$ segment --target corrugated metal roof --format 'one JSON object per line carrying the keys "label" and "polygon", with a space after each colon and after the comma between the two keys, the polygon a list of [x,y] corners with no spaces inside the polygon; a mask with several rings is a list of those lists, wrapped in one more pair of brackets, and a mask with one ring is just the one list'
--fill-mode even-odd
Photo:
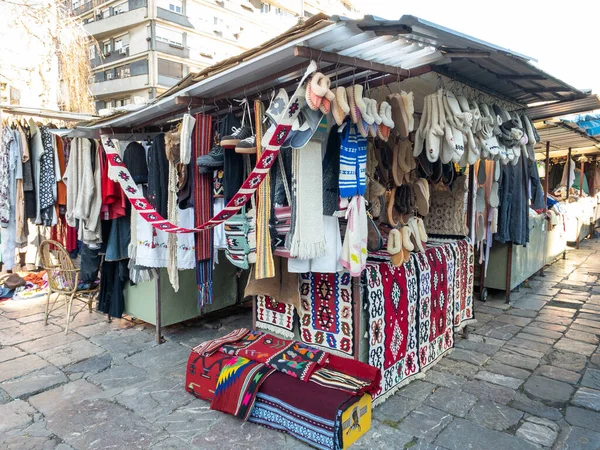
{"label": "corrugated metal roof", "polygon": [[527,113],[532,120],[541,120],[556,117],[592,111],[596,110],[600,110],[600,97],[597,95],[588,95],[586,97],[569,101],[555,102],[529,108]]}
{"label": "corrugated metal roof", "polygon": [[[413,16],[404,16],[398,21],[389,21],[369,16],[359,21],[321,15],[314,17],[261,46],[188,77],[153,103],[141,110],[87,124],[89,128],[112,127],[132,127],[163,123],[188,109],[177,102],[179,95],[207,99],[230,97],[232,92],[250,84],[252,88],[236,95],[250,95],[257,92],[266,92],[281,83],[288,83],[300,76],[304,60],[295,55],[294,49],[298,46],[310,48],[312,58],[320,62],[320,70],[338,72],[338,63],[320,61],[319,54],[325,52],[408,70],[431,64],[436,71],[450,76],[472,86],[512,102],[524,105],[531,101],[581,97],[585,94],[539,70],[529,62],[531,58],[422,20]],[[341,66],[339,84],[350,83],[355,73]],[[545,88],[551,88],[552,92],[532,93],[527,90]],[[367,76],[382,76],[376,71],[366,70]],[[514,77],[536,78],[536,80],[521,79],[517,82]],[[282,74],[276,80],[272,79],[272,74]]]}
{"label": "corrugated metal roof", "polygon": [[536,153],[541,153],[545,154],[546,148],[546,142],[550,142],[550,152],[552,156],[566,152],[570,148],[575,152],[595,153],[600,152],[600,140],[589,136],[575,125],[559,120],[554,121],[536,122],[535,125],[542,141],[535,146]]}
{"label": "corrugated metal roof", "polygon": [[31,107],[16,105],[0,104],[0,110],[1,110],[10,114],[39,117],[76,122],[86,120],[91,120],[99,117],[91,114],[69,112],[67,111],[60,111],[42,108]]}

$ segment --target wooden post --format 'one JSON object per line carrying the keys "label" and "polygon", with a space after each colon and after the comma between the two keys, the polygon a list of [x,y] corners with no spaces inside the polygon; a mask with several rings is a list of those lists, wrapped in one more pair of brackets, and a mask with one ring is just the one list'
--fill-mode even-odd
{"label": "wooden post", "polygon": [[156,340],[157,345],[160,345],[162,342],[161,316],[161,295],[160,286],[161,282],[160,278],[160,274],[157,274],[155,281],[155,294],[156,316],[156,322],[155,326]]}
{"label": "wooden post", "polygon": [[505,288],[506,290],[505,295],[506,295],[505,299],[505,303],[510,303],[511,287],[512,268],[513,246],[513,242],[508,242],[507,262],[506,277],[506,284]]}
{"label": "wooden post", "polygon": [[567,200],[569,199],[570,189],[569,187],[571,183],[570,176],[570,172],[571,152],[571,148],[570,146],[568,150],[567,167]]}
{"label": "wooden post", "polygon": [[580,167],[580,178],[579,182],[580,186],[580,194],[579,192],[580,199],[583,195],[583,187],[584,167],[584,162],[583,157],[580,157],[581,162]]}
{"label": "wooden post", "polygon": [[353,277],[352,282],[352,300],[353,306],[354,338],[354,359],[358,361],[360,358],[360,347],[361,341],[360,337],[361,315],[361,301],[362,291],[360,283],[360,277]]}
{"label": "wooden post", "polygon": [[547,201],[549,189],[549,171],[550,149],[550,141],[547,141],[546,144],[545,167],[544,191],[544,204],[546,212],[548,210],[547,205]]}
{"label": "wooden post", "polygon": [[467,213],[468,215],[467,220],[467,224],[469,232],[469,236],[472,238],[474,235],[474,222],[473,218],[474,208],[473,202],[474,198],[475,182],[475,173],[474,165],[469,165],[468,188],[468,192]]}

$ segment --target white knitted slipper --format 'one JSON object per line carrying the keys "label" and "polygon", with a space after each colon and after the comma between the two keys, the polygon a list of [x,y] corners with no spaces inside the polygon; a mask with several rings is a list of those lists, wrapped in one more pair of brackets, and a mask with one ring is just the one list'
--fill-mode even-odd
{"label": "white knitted slipper", "polygon": [[485,191],[484,187],[480,186],[477,190],[476,195],[476,212],[480,213],[484,211],[485,209],[486,204],[485,199]]}
{"label": "white knitted slipper", "polygon": [[367,103],[363,97],[363,85],[354,85],[354,91],[355,103],[359,110],[363,120],[369,125],[370,125],[374,122],[374,118],[370,115],[368,110]]}
{"label": "white knitted slipper", "polygon": [[424,248],[422,239],[419,232],[415,217],[411,217],[408,221],[408,226],[411,230],[412,233],[415,238],[416,247],[419,252],[425,252],[425,248]]}
{"label": "white knitted slipper", "polygon": [[411,241],[411,230],[409,227],[405,226],[400,229],[400,231],[402,235],[402,244],[404,248],[410,252],[414,250],[414,246],[412,242]]}
{"label": "white knitted slipper", "polygon": [[346,89],[342,87],[335,88],[335,93],[333,102],[332,107],[332,114],[337,125],[341,126],[350,111],[350,107],[348,103],[348,99]]}
{"label": "white knitted slipper", "polygon": [[488,151],[493,158],[497,157],[499,153],[499,147],[497,138],[494,131],[494,117],[491,113],[490,109],[488,105],[482,102],[479,107],[482,114],[482,125],[481,136],[484,140],[484,144],[487,148]]}
{"label": "white knitted slipper", "polygon": [[413,150],[413,156],[418,157],[422,153],[426,137],[427,131],[427,122],[430,114],[429,107],[427,100],[425,96],[423,108],[418,128],[415,134],[415,144]]}
{"label": "white knitted slipper", "polygon": [[369,101],[369,112],[374,119],[374,123],[369,126],[369,130],[372,137],[377,137],[378,133],[377,132],[378,128],[382,122],[382,117],[378,114],[377,101],[373,99],[365,99]]}
{"label": "white knitted slipper", "polygon": [[408,92],[410,93],[404,93],[406,98],[405,103],[409,120],[408,129],[409,133],[410,132],[414,131],[415,124],[414,117],[414,96],[413,92]]}
{"label": "white knitted slipper", "polygon": [[323,85],[325,76],[320,72],[316,72],[307,84],[306,89],[306,102],[310,109],[317,111],[321,107],[322,99],[325,95],[329,86]]}
{"label": "white knitted slipper", "polygon": [[391,261],[393,266],[397,267],[403,264],[404,260],[402,252],[402,242],[403,242],[401,234],[398,230],[394,228],[389,232],[388,237],[387,246],[387,250],[391,257]]}
{"label": "white knitted slipper", "polygon": [[489,199],[489,205],[494,208],[498,207],[499,205],[499,185],[497,181],[493,181],[495,182],[492,182]]}
{"label": "white knitted slipper", "polygon": [[350,109],[350,113],[351,119],[354,124],[358,123],[360,116],[360,112],[356,104],[354,92],[354,86],[347,86],[346,90],[348,102]]}
{"label": "white knitted slipper", "polygon": [[384,141],[388,141],[391,131],[394,127],[394,123],[392,119],[391,106],[384,100],[380,105],[380,109],[379,114],[382,119],[382,123],[378,127],[378,137]]}
{"label": "white knitted slipper", "polygon": [[434,94],[427,97],[431,111],[428,120],[427,149],[427,157],[430,162],[436,162],[440,156],[442,140],[443,130],[439,125],[439,113],[437,101]]}
{"label": "white knitted slipper", "polygon": [[422,241],[426,243],[428,242],[428,236],[425,227],[423,219],[419,216],[416,220],[419,233]]}

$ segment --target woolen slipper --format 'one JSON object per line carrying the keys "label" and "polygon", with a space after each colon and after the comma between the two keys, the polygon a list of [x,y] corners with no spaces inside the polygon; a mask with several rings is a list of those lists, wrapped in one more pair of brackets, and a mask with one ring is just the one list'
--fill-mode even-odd
{"label": "woolen slipper", "polygon": [[478,167],[477,180],[479,185],[481,185],[485,184],[486,180],[486,165],[484,160],[480,161]]}
{"label": "woolen slipper", "polygon": [[484,218],[482,213],[478,213],[477,215],[476,230],[476,242],[481,242],[484,240],[485,232],[485,225]]}
{"label": "woolen slipper", "polygon": [[348,99],[346,89],[342,87],[335,88],[335,94],[332,107],[332,114],[337,125],[341,126],[350,111],[350,107],[348,103]]}
{"label": "woolen slipper", "polygon": [[363,120],[369,125],[373,123],[374,119],[369,113],[367,107],[367,103],[363,97],[363,85],[354,85],[354,97],[356,105],[359,110]]}
{"label": "woolen slipper", "polygon": [[485,199],[485,191],[484,187],[480,186],[477,190],[476,197],[476,211],[479,213],[483,212],[485,209],[486,204]]}
{"label": "woolen slipper", "polygon": [[316,72],[307,84],[306,89],[306,102],[309,108],[315,111],[319,109],[321,105],[323,97],[324,97],[329,86],[324,85],[324,80],[325,76],[321,72]]}
{"label": "woolen slipper", "polygon": [[378,127],[378,137],[386,142],[388,140],[391,132],[395,125],[392,119],[391,105],[385,101],[380,104],[380,109],[379,114],[382,119],[382,123]]}
{"label": "woolen slipper", "polygon": [[492,182],[489,199],[489,205],[494,208],[497,208],[499,205],[499,185],[497,181],[493,181],[495,182]]}
{"label": "woolen slipper", "polygon": [[416,218],[417,226],[422,243],[423,242],[427,243],[428,241],[428,235],[427,235],[423,219],[419,217]]}
{"label": "woolen slipper", "polygon": [[409,251],[410,252],[414,250],[414,246],[411,240],[411,230],[408,226],[403,226],[400,230],[402,237],[402,242],[403,248]]}
{"label": "woolen slipper", "polygon": [[389,232],[388,237],[387,246],[387,250],[391,257],[391,261],[394,266],[397,267],[403,264],[402,243],[402,238],[401,234],[398,230],[394,228]]}
{"label": "woolen slipper", "polygon": [[356,104],[354,92],[354,86],[348,86],[346,89],[349,107],[350,107],[350,114],[352,122],[357,125],[360,117],[360,112]]}
{"label": "woolen slipper", "polygon": [[409,133],[408,128],[408,118],[403,112],[403,102],[400,95],[396,93],[387,96],[388,103],[391,105],[392,110],[392,114],[393,120],[395,124],[395,129],[396,135],[403,138],[407,138]]}

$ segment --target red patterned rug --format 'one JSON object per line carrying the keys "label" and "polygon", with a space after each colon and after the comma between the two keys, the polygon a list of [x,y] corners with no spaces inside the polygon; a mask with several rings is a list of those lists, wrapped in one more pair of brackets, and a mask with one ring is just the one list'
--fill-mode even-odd
{"label": "red patterned rug", "polygon": [[366,271],[368,314],[369,364],[382,370],[382,381],[379,391],[373,396],[375,404],[383,401],[419,372],[418,347],[418,326],[417,322],[418,304],[418,292],[415,256],[411,255],[410,261],[399,267],[394,267],[389,262],[369,264]]}
{"label": "red patterned rug", "polygon": [[288,375],[307,382],[315,370],[326,365],[329,359],[329,354],[323,351],[318,350],[299,342],[278,338],[272,335],[256,331],[251,331],[238,342],[223,345],[220,349],[221,353],[240,356],[264,364]]}
{"label": "red patterned rug", "polygon": [[275,333],[285,338],[294,339],[294,334],[293,330],[294,324],[294,313],[295,309],[293,305],[277,301],[269,296],[257,296],[256,323],[256,327],[268,331]]}
{"label": "red patterned rug", "polygon": [[305,273],[301,275],[300,290],[301,300],[300,323],[300,332],[301,340],[305,343],[347,356],[353,356],[352,292],[351,277],[348,271],[336,273]]}
{"label": "red patterned rug", "polygon": [[420,370],[422,371],[432,364],[446,352],[453,347],[453,305],[448,300],[447,266],[446,257],[441,247],[427,248],[425,253],[416,253],[419,291],[419,352]]}

